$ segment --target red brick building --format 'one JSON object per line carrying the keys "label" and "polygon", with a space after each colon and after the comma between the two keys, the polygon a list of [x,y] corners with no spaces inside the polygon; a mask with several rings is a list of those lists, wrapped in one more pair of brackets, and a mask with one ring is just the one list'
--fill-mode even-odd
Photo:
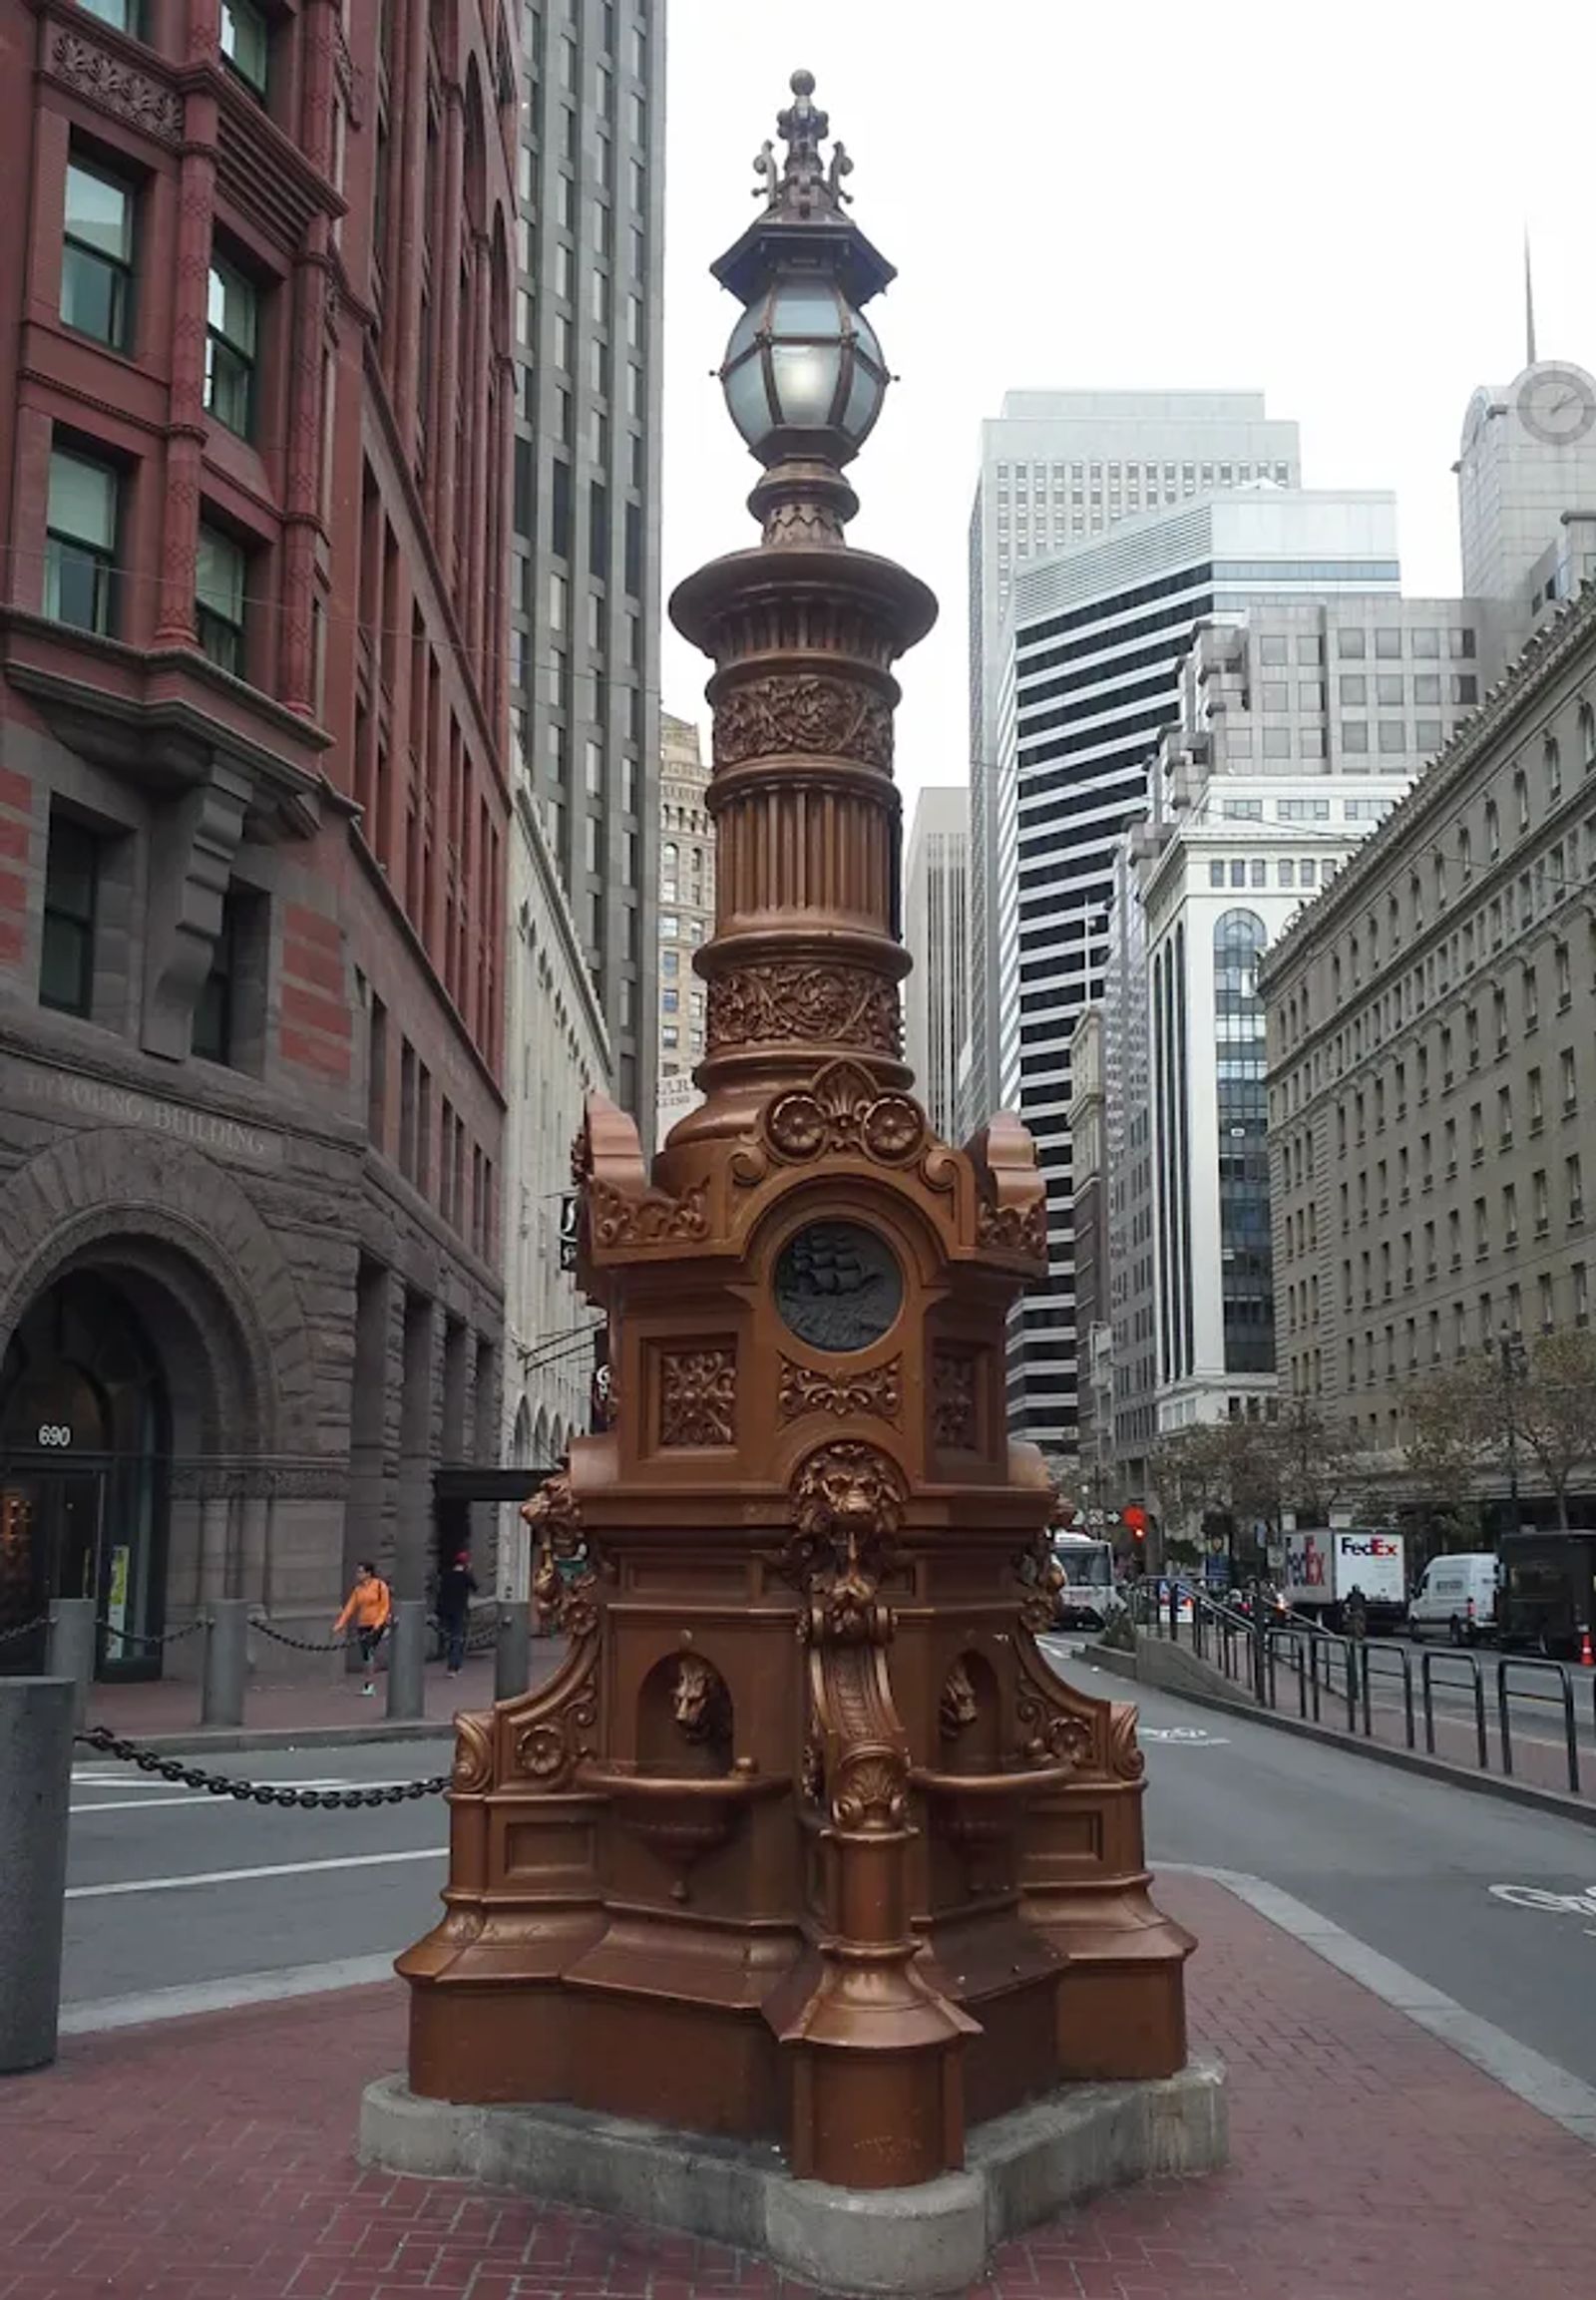
{"label": "red brick building", "polygon": [[230,1592],[319,1623],[355,1556],[373,1552],[416,1595],[431,1562],[435,1461],[495,1457],[499,1394],[508,473],[511,435],[516,73],[514,11],[486,0],[0,0],[0,1630],[31,1618],[53,1593],[98,1595],[108,1620],[103,1668],[153,1666],[137,1642]]}

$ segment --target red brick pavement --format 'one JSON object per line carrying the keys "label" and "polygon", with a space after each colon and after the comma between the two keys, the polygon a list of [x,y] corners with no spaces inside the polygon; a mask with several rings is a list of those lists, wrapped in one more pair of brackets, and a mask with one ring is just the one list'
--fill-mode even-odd
{"label": "red brick pavement", "polygon": [[[360,2171],[349,2149],[360,2086],[402,2060],[403,2006],[397,1986],[66,2042],[56,2070],[0,2084],[0,2300],[731,2300],[742,2294],[800,2300],[801,2289],[759,2261],[713,2246],[454,2185]],[[1154,2182],[1110,2196],[1004,2247],[969,2300],[1591,2300],[1592,2152],[1208,1881],[1172,1876],[1160,1896],[1202,1939],[1191,1973],[1195,2032],[1230,2063],[1234,2163],[1208,2180]]]}
{"label": "red brick pavement", "polygon": [[[361,1697],[359,1675],[343,1673],[331,1656],[324,1659],[325,1675],[291,1677],[275,1664],[269,1655],[247,1686],[244,1721],[246,1729],[286,1731],[343,1727],[363,1737],[380,1737],[385,1727],[386,1675],[379,1673],[372,1698]],[[200,1687],[192,1680],[167,1678],[148,1682],[98,1683],[91,1689],[90,1720],[128,1736],[185,1734],[198,1748],[206,1737],[198,1725]],[[459,1677],[451,1678],[441,1664],[428,1663],[425,1673],[425,1716],[446,1731],[457,1710],[488,1708],[493,1702],[495,1664],[492,1655],[469,1657]],[[563,1639],[533,1641],[530,1680],[537,1684],[566,1651]]]}

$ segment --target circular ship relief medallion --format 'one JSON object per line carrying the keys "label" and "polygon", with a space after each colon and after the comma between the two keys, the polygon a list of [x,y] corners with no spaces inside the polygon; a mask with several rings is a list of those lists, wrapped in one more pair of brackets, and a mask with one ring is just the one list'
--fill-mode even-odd
{"label": "circular ship relief medallion", "polygon": [[903,1301],[903,1279],[898,1263],[886,1243],[871,1230],[853,1223],[814,1223],[797,1234],[784,1249],[775,1268],[775,1297],[778,1311],[793,1335],[814,1349],[832,1352],[858,1351],[880,1339],[895,1322]]}

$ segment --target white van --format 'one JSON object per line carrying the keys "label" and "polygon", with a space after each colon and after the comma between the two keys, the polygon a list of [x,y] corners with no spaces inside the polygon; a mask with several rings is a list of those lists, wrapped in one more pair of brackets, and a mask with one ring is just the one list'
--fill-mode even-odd
{"label": "white van", "polygon": [[1463,1553],[1431,1559],[1407,1607],[1409,1635],[1416,1641],[1433,1635],[1459,1647],[1496,1634],[1499,1563],[1494,1553]]}

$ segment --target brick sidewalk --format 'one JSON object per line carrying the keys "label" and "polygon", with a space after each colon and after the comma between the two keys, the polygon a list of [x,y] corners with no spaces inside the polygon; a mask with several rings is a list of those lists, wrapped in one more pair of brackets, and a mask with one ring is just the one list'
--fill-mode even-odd
{"label": "brick sidewalk", "polygon": [[[374,1697],[362,1698],[358,1673],[328,1675],[318,1678],[286,1678],[268,1662],[248,1681],[244,1709],[244,1729],[251,1731],[292,1731],[346,1726],[362,1737],[380,1738],[385,1725],[387,1675],[379,1670]],[[200,1725],[200,1686],[191,1680],[166,1679],[140,1683],[98,1683],[91,1689],[90,1720],[137,1740],[143,1736],[183,1734],[201,1747],[205,1736]],[[494,1698],[495,1661],[492,1654],[469,1657],[459,1677],[450,1678],[442,1663],[428,1662],[425,1672],[425,1716],[446,1731],[457,1710],[491,1708]],[[532,1641],[530,1680],[535,1685],[551,1672],[566,1650],[564,1639]]]}
{"label": "brick sidewalk", "polygon": [[[801,2294],[761,2262],[712,2246],[453,2185],[360,2171],[350,2149],[361,2085],[403,2062],[404,2006],[397,1985],[67,2042],[56,2070],[0,2084],[0,2300],[708,2300]],[[1194,2030],[1230,2064],[1233,2166],[1206,2181],[1158,2181],[1108,2197],[1004,2247],[970,2300],[1590,2300],[1592,2152],[1209,1881],[1176,1875],[1159,1896],[1202,1940],[1191,1971]]]}

